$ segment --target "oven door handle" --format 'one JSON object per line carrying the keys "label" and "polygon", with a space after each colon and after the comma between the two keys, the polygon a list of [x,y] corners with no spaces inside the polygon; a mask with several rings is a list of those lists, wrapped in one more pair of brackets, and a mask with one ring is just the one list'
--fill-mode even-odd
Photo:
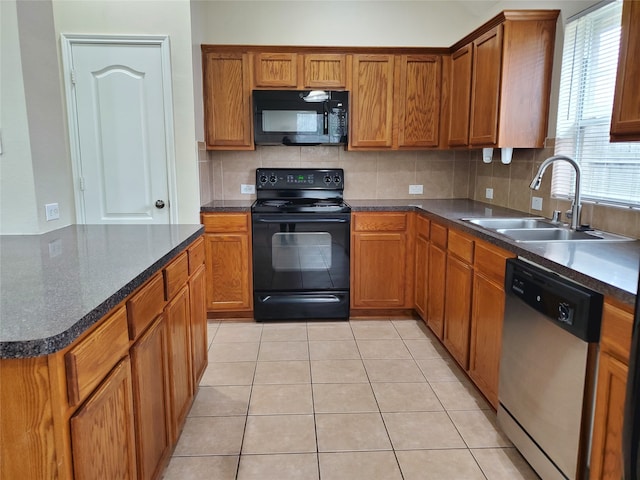
{"label": "oven door handle", "polygon": [[284,223],[349,223],[351,219],[347,218],[303,218],[305,219],[297,218],[293,218],[289,216],[283,216],[279,217],[259,218],[258,217],[257,222],[270,224],[271,223],[275,223],[279,224]]}

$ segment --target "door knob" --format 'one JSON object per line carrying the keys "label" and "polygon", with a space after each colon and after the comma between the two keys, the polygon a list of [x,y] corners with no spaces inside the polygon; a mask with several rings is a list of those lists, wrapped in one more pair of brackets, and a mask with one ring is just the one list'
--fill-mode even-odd
{"label": "door knob", "polygon": [[159,209],[161,209],[165,207],[165,202],[162,200],[158,200],[155,202],[155,206]]}

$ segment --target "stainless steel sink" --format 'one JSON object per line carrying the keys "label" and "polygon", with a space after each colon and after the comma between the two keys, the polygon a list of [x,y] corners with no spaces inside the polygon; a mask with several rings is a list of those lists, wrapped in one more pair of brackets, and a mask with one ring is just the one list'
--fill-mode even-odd
{"label": "stainless steel sink", "polygon": [[572,241],[625,241],[633,239],[609,233],[597,231],[587,231],[587,232],[571,230],[567,228],[551,228],[549,229],[496,229],[496,231],[518,242],[561,242]]}
{"label": "stainless steel sink", "polygon": [[521,218],[466,218],[462,219],[478,226],[494,230],[501,229],[539,229],[558,228],[558,224],[555,224],[541,217],[525,217]]}
{"label": "stainless steel sink", "polygon": [[611,233],[599,231],[581,231],[573,230],[559,223],[554,223],[542,217],[514,217],[510,218],[484,217],[482,218],[463,218],[463,220],[483,228],[502,234],[519,243],[548,242],[575,242],[588,241],[613,242],[630,241],[634,239]]}

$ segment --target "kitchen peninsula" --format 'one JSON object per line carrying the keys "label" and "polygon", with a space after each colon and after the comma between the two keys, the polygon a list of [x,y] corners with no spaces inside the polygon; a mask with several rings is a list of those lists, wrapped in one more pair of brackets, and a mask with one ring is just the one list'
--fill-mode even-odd
{"label": "kitchen peninsula", "polygon": [[40,235],[0,237],[1,272],[0,277],[0,394],[2,478],[135,478],[138,471],[147,479],[163,469],[180,432],[206,363],[206,317],[204,299],[204,248],[201,225],[74,225]]}

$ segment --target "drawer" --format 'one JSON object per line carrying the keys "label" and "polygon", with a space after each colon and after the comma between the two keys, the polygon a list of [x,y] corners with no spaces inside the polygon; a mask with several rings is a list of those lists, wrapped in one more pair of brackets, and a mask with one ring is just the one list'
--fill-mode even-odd
{"label": "drawer", "polygon": [[418,215],[416,219],[416,233],[425,239],[429,239],[430,229],[430,220],[424,217]]}
{"label": "drawer", "polygon": [[633,325],[633,315],[631,306],[628,311],[612,303],[606,298],[603,307],[603,315],[601,329],[601,350],[605,350],[616,355],[623,362],[628,363],[629,359]]}
{"label": "drawer", "polygon": [[448,251],[469,264],[473,264],[474,247],[474,243],[473,239],[461,233],[454,230],[449,230],[448,235]]}
{"label": "drawer", "polygon": [[445,250],[447,246],[447,228],[441,225],[432,222],[430,226],[430,237],[431,243],[435,244]]}
{"label": "drawer", "polygon": [[188,256],[186,251],[182,253],[175,259],[163,270],[165,283],[165,299],[168,301],[174,297],[180,289],[188,281]]}
{"label": "drawer", "polygon": [[376,213],[372,214],[368,213],[356,213],[352,218],[354,231],[405,231],[407,227],[407,213]]}
{"label": "drawer", "polygon": [[210,233],[241,232],[248,232],[250,227],[250,215],[243,213],[223,213],[219,214],[201,214],[201,221],[205,228],[205,232]]}
{"label": "drawer", "polygon": [[157,273],[154,277],[145,284],[127,303],[127,312],[130,338],[134,341],[163,310],[165,305],[165,294],[163,274]]}
{"label": "drawer", "polygon": [[205,253],[204,240],[201,236],[200,238],[193,242],[188,249],[188,265],[189,275],[192,275],[198,268],[201,265],[205,262]]}
{"label": "drawer", "polygon": [[513,253],[507,251],[486,243],[476,241],[475,246],[475,253],[474,266],[476,269],[476,273],[480,273],[486,277],[502,286],[504,282],[506,259],[516,257]]}
{"label": "drawer", "polygon": [[82,340],[66,354],[65,358],[69,404],[73,406],[78,404],[86,398],[98,385],[119,360],[126,355],[129,347],[129,339],[127,331],[127,321],[126,308],[122,306],[99,325],[95,330]]}

